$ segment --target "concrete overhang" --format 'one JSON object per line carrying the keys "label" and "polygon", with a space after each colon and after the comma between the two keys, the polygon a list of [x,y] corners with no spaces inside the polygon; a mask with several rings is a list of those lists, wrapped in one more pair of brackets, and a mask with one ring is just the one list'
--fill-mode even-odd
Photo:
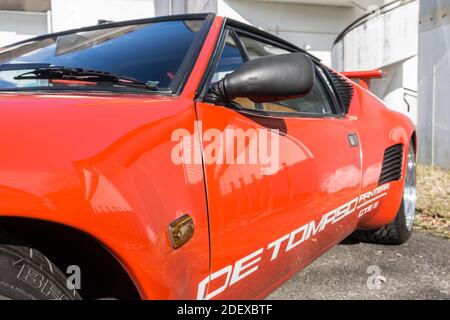
{"label": "concrete overhang", "polygon": [[38,12],[45,12],[51,9],[51,0],[0,0],[0,10],[15,11]]}

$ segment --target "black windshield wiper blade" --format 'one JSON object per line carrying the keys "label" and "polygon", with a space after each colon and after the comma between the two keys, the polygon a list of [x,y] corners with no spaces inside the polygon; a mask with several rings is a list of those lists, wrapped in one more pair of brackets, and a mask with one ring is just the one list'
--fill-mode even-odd
{"label": "black windshield wiper blade", "polygon": [[144,82],[128,77],[113,74],[108,72],[93,70],[89,70],[81,68],[75,68],[55,66],[49,66],[51,67],[37,68],[32,71],[24,73],[13,78],[16,80],[43,79],[48,80],[75,80],[91,82],[104,82],[126,86],[139,87],[155,91],[158,91],[158,82],[152,81]]}

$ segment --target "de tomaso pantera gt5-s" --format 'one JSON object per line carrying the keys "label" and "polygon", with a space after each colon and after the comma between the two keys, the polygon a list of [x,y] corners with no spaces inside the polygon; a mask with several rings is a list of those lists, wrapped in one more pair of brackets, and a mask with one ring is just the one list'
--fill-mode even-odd
{"label": "de tomaso pantera gt5-s", "polygon": [[86,299],[107,298],[132,299],[262,299],[323,253],[349,236],[366,241],[387,244],[402,244],[412,233],[415,208],[415,129],[407,117],[389,110],[368,89],[367,80],[379,74],[374,72],[337,73],[300,48],[256,28],[211,14],[175,16],[106,24],[47,35],[0,48],[0,257],[0,299]]}

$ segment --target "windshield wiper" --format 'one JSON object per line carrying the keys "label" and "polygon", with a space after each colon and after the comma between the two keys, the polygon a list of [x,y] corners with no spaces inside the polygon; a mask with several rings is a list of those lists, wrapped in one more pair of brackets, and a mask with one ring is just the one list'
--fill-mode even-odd
{"label": "windshield wiper", "polygon": [[154,91],[158,91],[158,82],[154,81],[143,82],[129,77],[122,76],[107,72],[94,70],[89,70],[81,68],[75,68],[56,66],[48,66],[50,67],[36,68],[35,70],[18,75],[13,79],[18,80],[42,79],[47,80],[68,80],[92,82],[98,83],[103,82],[126,86],[143,88]]}

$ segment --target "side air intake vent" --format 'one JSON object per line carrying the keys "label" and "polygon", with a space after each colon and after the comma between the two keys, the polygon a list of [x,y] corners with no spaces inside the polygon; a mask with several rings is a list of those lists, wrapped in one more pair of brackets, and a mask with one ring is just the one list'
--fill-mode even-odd
{"label": "side air intake vent", "polygon": [[381,172],[379,184],[380,185],[393,181],[400,180],[402,176],[403,154],[403,150],[404,146],[402,144],[398,144],[387,149],[384,154],[383,166]]}
{"label": "side air intake vent", "polygon": [[336,89],[341,100],[343,108],[345,113],[348,113],[349,108],[353,97],[354,91],[353,86],[350,81],[341,76],[337,73],[334,71],[328,68],[328,72],[330,76],[331,81],[333,82]]}

